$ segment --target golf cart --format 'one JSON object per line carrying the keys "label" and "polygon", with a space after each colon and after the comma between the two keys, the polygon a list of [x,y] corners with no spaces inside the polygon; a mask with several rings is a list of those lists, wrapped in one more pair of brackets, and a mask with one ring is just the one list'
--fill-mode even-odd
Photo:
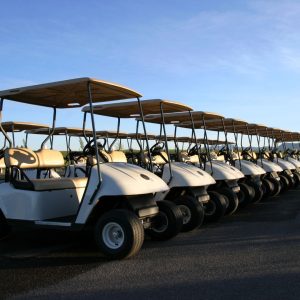
{"label": "golf cart", "polygon": [[[97,246],[105,256],[111,259],[120,259],[135,255],[140,249],[144,240],[144,229],[151,228],[154,219],[160,211],[155,200],[156,193],[168,191],[168,187],[162,180],[150,172],[141,168],[133,166],[129,168],[123,164],[115,163],[100,163],[100,157],[97,145],[97,141],[93,110],[93,103],[136,98],[140,104],[140,94],[130,89],[120,85],[90,78],[81,78],[0,91],[0,107],[1,117],[4,99],[38,106],[49,107],[53,112],[52,132],[45,139],[40,150],[34,152],[28,148],[13,148],[12,142],[0,123],[0,129],[10,146],[4,150],[4,157],[6,168],[6,182],[1,184],[0,197],[0,231],[1,237],[7,234],[9,226],[27,224],[36,227],[70,230],[82,230],[86,228],[92,228]],[[29,169],[55,168],[64,166],[64,160],[61,152],[42,148],[51,137],[56,126],[56,113],[58,109],[65,109],[79,107],[89,103],[93,135],[92,139],[86,146],[83,152],[87,155],[94,150],[96,163],[86,177],[68,177],[31,179],[26,176],[24,170]]]}
{"label": "golf cart", "polygon": [[288,190],[290,188],[296,187],[295,186],[294,172],[296,171],[296,167],[290,162],[286,160],[284,160],[282,154],[276,147],[276,141],[277,137],[281,137],[282,133],[281,129],[267,127],[266,132],[261,134],[263,136],[268,140],[268,149],[264,149],[263,154],[266,158],[274,162],[279,165],[282,169],[283,171],[279,174],[282,187],[281,191],[283,192]]}
{"label": "golf cart", "polygon": [[[243,148],[239,149],[238,143],[239,137],[239,133],[243,133],[246,129],[248,123],[242,120],[230,118],[224,118],[218,122],[213,120],[215,126],[214,130],[218,131],[218,140],[220,131],[223,131],[225,135],[225,142],[223,147],[218,150],[218,155],[226,162],[239,169],[243,173],[245,177],[239,180],[239,185],[241,189],[239,193],[239,206],[244,207],[251,203],[255,203],[260,201],[263,196],[263,191],[261,177],[266,174],[265,170],[253,162],[243,159],[242,154]],[[234,137],[235,143],[233,147],[229,145],[228,140],[228,134],[232,133]],[[207,126],[209,126],[209,121],[206,122]],[[241,134],[241,142],[243,136]]]}
{"label": "golf cart", "polygon": [[[187,137],[177,137],[177,130],[182,122],[189,122],[194,125],[194,119],[198,119],[202,117],[202,112],[194,111],[187,111],[183,112],[173,113],[156,114],[145,116],[145,122],[160,124],[163,131],[165,134],[165,125],[175,125],[174,130],[174,136],[170,138],[164,135],[166,146],[168,141],[173,141],[175,146],[175,152],[172,156],[166,147],[166,150],[176,163],[174,161],[172,164],[191,168],[193,165],[193,170],[198,168],[198,170],[204,177],[197,183],[202,185],[203,194],[209,196],[210,201],[203,201],[204,210],[205,212],[204,216],[206,222],[211,222],[216,221],[223,217],[228,206],[225,198],[217,192],[210,188],[216,184],[215,178],[205,171],[201,161],[200,153],[196,142],[196,137],[195,130],[192,130],[191,138]],[[179,142],[188,143],[194,142],[195,146],[190,148],[188,151],[180,151],[178,144]],[[163,149],[157,149],[155,157],[159,157],[158,155]],[[215,118],[215,114],[209,114],[207,118]],[[172,160],[168,159],[168,163]]]}
{"label": "golf cart", "polygon": [[[217,184],[210,186],[209,190],[219,193],[226,199],[227,205],[225,213],[227,215],[232,214],[237,210],[239,203],[239,197],[241,194],[241,190],[238,182],[245,176],[241,171],[225,162],[223,158],[217,155],[216,151],[212,151],[208,142],[208,131],[210,130],[214,133],[216,125],[218,127],[221,119],[221,122],[224,118],[223,116],[215,113],[205,112],[200,112],[200,118],[194,118],[194,122],[183,122],[180,124],[176,125],[177,127],[188,128],[193,130],[198,129],[203,130],[203,144],[195,145],[194,148],[190,149],[190,155],[197,153],[197,149],[199,149],[201,153],[201,161],[203,162],[204,170],[213,176]],[[205,151],[202,151],[203,147]]]}
{"label": "golf cart", "polygon": [[[98,105],[93,107],[94,113],[105,116],[114,117],[118,119],[118,131],[120,127],[120,120],[124,118],[137,118],[136,131],[136,140],[140,147],[140,165],[146,167],[164,180],[170,189],[170,191],[158,193],[156,198],[159,207],[166,202],[177,206],[183,215],[183,220],[182,231],[189,231],[198,227],[202,224],[204,215],[203,202],[209,201],[209,197],[206,191],[206,186],[215,182],[209,175],[199,171],[197,168],[184,164],[171,162],[168,147],[168,141],[158,141],[149,149],[149,140],[145,130],[145,126],[144,122],[148,121],[147,115],[159,113],[163,117],[165,113],[191,110],[191,108],[181,103],[167,100],[157,99],[140,101],[140,107],[134,102],[121,103],[117,104]],[[146,137],[145,143],[146,149],[142,149],[139,137],[139,126],[141,123]],[[162,234],[167,234],[167,230],[162,227],[160,232],[152,230],[149,234],[153,237],[159,239]],[[162,127],[165,136],[165,126]],[[90,108],[82,109],[87,112]],[[165,147],[166,151],[162,151]]]}
{"label": "golf cart", "polygon": [[[300,164],[298,152],[299,152],[296,148],[295,150],[294,142],[299,140],[299,133],[295,132],[282,131],[280,137],[276,137],[276,143],[282,142],[281,143],[282,147],[284,151],[283,154],[281,153],[282,154],[284,159],[291,163],[295,166],[295,170],[292,170],[294,176],[295,182],[295,187],[298,187],[300,183]],[[290,149],[286,142],[290,142],[291,147]]]}
{"label": "golf cart", "polygon": [[[281,181],[279,174],[283,171],[281,167],[277,164],[271,161],[266,157],[265,153],[265,138],[264,141],[264,145],[261,147],[261,140],[266,131],[267,126],[264,125],[251,123],[246,125],[246,133],[248,136],[249,143],[249,147],[243,148],[242,155],[245,160],[249,160],[256,163],[265,170],[266,174],[262,178],[263,187],[264,193],[264,198],[272,197],[276,196],[280,193],[282,188]],[[253,137],[256,137],[257,147],[257,154],[253,149]]]}

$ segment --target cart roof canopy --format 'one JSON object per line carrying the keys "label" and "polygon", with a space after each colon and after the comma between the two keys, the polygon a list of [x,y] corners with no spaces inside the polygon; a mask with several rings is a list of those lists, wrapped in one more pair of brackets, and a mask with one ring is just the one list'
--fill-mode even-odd
{"label": "cart roof canopy", "polygon": [[140,97],[142,96],[135,91],[118,84],[86,77],[87,78],[80,78],[54,82],[30,86],[1,91],[0,92],[0,98],[31,104],[49,107],[64,108],[79,107],[89,103],[88,83],[90,83],[93,102],[102,102]]}
{"label": "cart roof canopy", "polygon": [[[112,117],[127,118],[140,117],[140,109],[137,101],[129,101],[131,102],[115,103],[111,104],[95,105],[93,106],[93,110],[94,114]],[[183,111],[192,110],[192,108],[184,104],[177,102],[168,100],[158,99],[153,99],[149,100],[144,100],[140,102],[143,110],[144,115],[160,113],[161,104],[165,113],[172,112],[178,112]],[[83,112],[90,112],[90,108],[91,107],[87,106],[82,109]]]}
{"label": "cart roof canopy", "polygon": [[[137,138],[143,140],[147,139],[146,138],[145,134],[139,133],[130,133],[126,136],[129,138],[135,139]],[[154,134],[149,133],[149,135],[147,132],[147,136],[149,140],[155,139],[156,135]]]}
{"label": "cart roof canopy", "polygon": [[[58,127],[54,129],[53,134],[54,135],[65,135],[65,134],[73,136],[84,136],[84,133],[82,128],[68,127]],[[27,130],[26,134],[27,133],[32,134],[43,134],[48,135],[51,133],[53,129],[51,128],[38,128],[40,129]],[[92,130],[86,129],[85,132],[86,136],[92,136],[93,134]]]}
{"label": "cart roof canopy", "polygon": [[8,121],[6,122],[2,122],[1,124],[4,131],[9,132],[16,132],[20,131],[29,130],[40,128],[43,128],[47,130],[49,129],[49,126],[41,124],[39,124],[28,122],[20,122]]}
{"label": "cart roof canopy", "polygon": [[128,136],[128,133],[124,132],[119,132],[110,130],[106,130],[104,131],[97,131],[96,133],[97,137],[115,138],[124,138]]}
{"label": "cart roof canopy", "polygon": [[[191,122],[191,114],[194,121],[195,122],[196,122],[203,119],[208,120],[219,118],[223,118],[223,116],[216,113],[199,111],[182,111],[184,112],[180,112],[166,113],[163,115],[165,123],[168,124],[176,124],[184,122]],[[162,123],[163,121],[161,114],[153,114],[145,116],[145,120],[146,122],[155,123]]]}

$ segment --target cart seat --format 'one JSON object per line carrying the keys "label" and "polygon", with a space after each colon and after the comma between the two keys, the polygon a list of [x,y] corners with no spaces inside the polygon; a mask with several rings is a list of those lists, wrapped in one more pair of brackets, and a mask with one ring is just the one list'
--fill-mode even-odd
{"label": "cart seat", "polygon": [[[152,157],[152,161],[154,164],[161,165],[166,164],[166,162],[167,161],[168,161],[168,157],[167,153],[162,151],[161,153],[160,151],[160,155],[155,155]],[[163,159],[163,157],[167,160],[166,161]]]}
{"label": "cart seat", "polygon": [[29,180],[31,181],[25,180],[16,180],[12,182],[15,188],[25,190],[42,191],[51,190],[74,189],[81,188],[85,188],[87,184],[88,179],[87,177],[84,177],[80,178],[56,178],[34,179]]}
{"label": "cart seat", "polygon": [[0,169],[5,169],[6,167],[5,163],[4,158],[1,158],[0,161]]}
{"label": "cart seat", "polygon": [[111,162],[122,162],[127,163],[127,159],[125,154],[123,153],[125,152],[119,151],[113,151],[110,153],[109,154],[111,158]]}
{"label": "cart seat", "polygon": [[[10,148],[5,150],[4,157],[5,161],[5,165],[10,168],[27,169],[46,169],[64,167],[64,160],[61,152],[54,150],[42,149],[36,152],[34,152],[27,148]],[[26,180],[21,179],[17,178],[12,179],[11,182],[15,188],[20,189],[37,191],[54,190],[68,189],[85,188],[87,183],[88,178],[54,178],[32,179],[26,178],[25,173],[23,173],[23,179],[25,175]]]}
{"label": "cart seat", "polygon": [[179,153],[179,157],[178,157],[180,162],[184,162],[193,164],[197,164],[199,163],[199,159],[198,155],[194,155],[190,156],[188,154],[186,151],[182,151],[180,152]]}

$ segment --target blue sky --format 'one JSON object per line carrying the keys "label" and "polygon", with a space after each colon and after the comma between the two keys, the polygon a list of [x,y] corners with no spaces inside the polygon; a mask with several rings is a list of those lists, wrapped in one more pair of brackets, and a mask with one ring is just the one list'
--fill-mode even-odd
{"label": "blue sky", "polygon": [[[0,46],[0,89],[10,88],[65,79],[88,76],[120,83],[128,86],[143,94],[145,98],[163,98],[177,100],[188,104],[198,110],[214,111],[229,117],[234,117],[281,128],[299,131],[300,67],[300,1],[267,0],[263,1],[177,0],[134,0],[115,0],[111,1],[97,0],[58,1],[18,0],[6,1],[0,0],[1,7]],[[51,119],[50,110],[14,104],[6,102],[3,119],[49,123]],[[81,126],[81,112],[62,110],[58,114],[58,125]],[[98,129],[105,129],[109,126],[114,127],[115,122],[111,120],[107,121],[99,118],[97,122]],[[134,131],[133,122],[125,122],[124,130]]]}

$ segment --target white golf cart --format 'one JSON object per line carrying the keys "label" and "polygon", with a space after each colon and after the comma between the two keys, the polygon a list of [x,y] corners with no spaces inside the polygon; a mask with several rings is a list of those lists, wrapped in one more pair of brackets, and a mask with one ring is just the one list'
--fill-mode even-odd
{"label": "white golf cart", "polygon": [[[96,164],[91,167],[87,177],[75,178],[51,178],[29,179],[23,170],[30,169],[55,168],[64,166],[64,160],[60,151],[41,149],[35,152],[28,148],[13,148],[9,137],[0,124],[0,129],[9,143],[9,147],[3,151],[6,168],[6,182],[1,184],[0,195],[0,233],[2,237],[6,234],[10,225],[27,224],[40,227],[70,230],[81,230],[90,225],[93,229],[96,243],[105,256],[111,259],[119,259],[129,257],[137,253],[140,249],[144,240],[144,228],[151,228],[154,217],[158,214],[159,210],[155,200],[156,193],[169,191],[165,182],[150,172],[136,166],[129,167],[118,163],[100,164],[93,110],[93,103],[135,98],[140,102],[140,94],[128,88],[109,82],[88,78],[81,78],[1,91],[0,92],[0,109],[2,113],[3,101],[8,100],[52,108],[53,112],[53,120],[52,129],[55,129],[57,109],[65,109],[89,104],[93,134],[93,138],[86,149],[86,154],[93,149],[95,153]],[[42,146],[52,137],[51,131]]]}
{"label": "white golf cart", "polygon": [[[140,148],[140,165],[147,167],[166,182],[170,189],[168,192],[162,192],[157,194],[158,206],[164,205],[165,202],[175,205],[180,209],[183,215],[183,222],[182,231],[190,231],[200,226],[203,222],[204,212],[202,202],[209,202],[209,196],[206,191],[207,186],[214,183],[213,178],[204,172],[199,172],[199,169],[187,164],[177,163],[171,163],[168,149],[167,140],[164,142],[159,141],[149,148],[148,138],[146,134],[146,149]],[[136,102],[101,105],[97,105],[93,107],[94,114],[118,118],[118,132],[120,127],[120,119],[125,118],[137,118],[136,130],[137,136],[136,141],[140,144],[138,137],[138,129],[141,122],[145,133],[145,126],[144,121],[148,122],[147,115],[158,113],[163,117],[164,113],[192,110],[189,106],[173,101],[158,99],[140,101],[140,108]],[[161,233],[153,230],[148,233],[153,237],[160,239],[160,234],[167,233],[166,229],[162,226]],[[88,113],[89,107],[82,109]],[[165,146],[166,152],[162,151]],[[164,133],[165,129],[163,125]]]}
{"label": "white golf cart", "polygon": [[[264,175],[262,179],[264,194],[264,198],[272,197],[276,196],[280,193],[282,188],[281,179],[279,175],[283,170],[279,165],[273,162],[268,159],[266,154],[265,143],[262,147],[261,140],[266,131],[267,126],[260,124],[256,124],[252,123],[246,125],[246,134],[248,135],[249,143],[249,147],[243,148],[242,155],[244,159],[249,160],[256,163],[265,170],[266,174]],[[254,149],[252,145],[253,143],[253,137],[256,137],[257,145],[257,153]]]}

